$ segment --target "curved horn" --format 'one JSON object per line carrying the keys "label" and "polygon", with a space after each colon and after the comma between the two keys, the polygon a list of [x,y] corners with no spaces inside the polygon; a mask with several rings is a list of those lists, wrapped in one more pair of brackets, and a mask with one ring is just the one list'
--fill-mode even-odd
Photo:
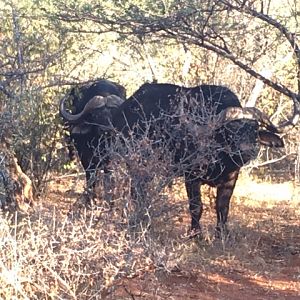
{"label": "curved horn", "polygon": [[264,127],[268,130],[274,133],[278,133],[280,132],[277,126],[273,124],[268,116],[264,113],[258,109],[254,107],[247,107],[243,108],[247,113],[252,114],[255,119]]}
{"label": "curved horn", "polygon": [[107,97],[100,96],[96,96],[91,99],[85,106],[83,110],[80,113],[76,114],[71,114],[66,110],[65,106],[65,102],[68,97],[67,96],[63,98],[62,98],[60,102],[60,113],[64,119],[70,123],[75,124],[80,122],[83,117],[94,109],[103,107],[107,102]]}
{"label": "curved horn", "polygon": [[274,133],[279,133],[279,131],[277,127],[273,124],[267,115],[258,109],[254,107],[246,107],[244,108],[240,107],[229,107],[221,112],[218,117],[218,121],[222,124],[229,121],[239,119],[253,119],[258,121],[260,125],[264,127],[268,130]]}
{"label": "curved horn", "polygon": [[106,105],[111,108],[116,108],[120,106],[125,100],[115,95],[110,95],[105,98],[107,98],[107,102]]}

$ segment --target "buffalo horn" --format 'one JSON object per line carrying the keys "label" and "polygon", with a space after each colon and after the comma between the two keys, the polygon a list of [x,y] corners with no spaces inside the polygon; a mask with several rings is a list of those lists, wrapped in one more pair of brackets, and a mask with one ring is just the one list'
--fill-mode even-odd
{"label": "buffalo horn", "polygon": [[258,109],[254,107],[247,107],[243,108],[239,107],[229,107],[221,112],[218,117],[218,122],[221,122],[218,124],[222,124],[233,120],[242,119],[250,119],[257,120],[257,121],[260,125],[261,126],[274,133],[279,133],[279,131],[277,127],[272,123],[267,115]]}
{"label": "buffalo horn", "polygon": [[122,99],[115,95],[110,95],[106,97],[100,96],[96,96],[91,99],[85,106],[83,110],[79,113],[73,115],[66,111],[65,106],[66,97],[63,98],[60,103],[60,112],[63,118],[70,123],[74,124],[78,124],[83,118],[86,115],[92,111],[98,108],[100,108],[106,105],[110,107],[118,107],[123,101]]}
{"label": "buffalo horn", "polygon": [[124,101],[123,99],[115,95],[110,95],[106,97],[107,99],[107,101],[106,106],[112,108],[116,108],[120,106]]}

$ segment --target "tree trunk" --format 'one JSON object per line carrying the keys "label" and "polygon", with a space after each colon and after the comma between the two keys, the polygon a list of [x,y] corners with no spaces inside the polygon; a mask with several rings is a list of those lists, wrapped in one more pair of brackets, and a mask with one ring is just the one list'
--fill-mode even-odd
{"label": "tree trunk", "polygon": [[15,156],[12,151],[10,151],[8,143],[2,141],[0,145],[0,208],[4,210],[15,211],[19,211],[28,213],[30,209],[33,205],[32,183],[29,177],[24,173],[19,165]]}

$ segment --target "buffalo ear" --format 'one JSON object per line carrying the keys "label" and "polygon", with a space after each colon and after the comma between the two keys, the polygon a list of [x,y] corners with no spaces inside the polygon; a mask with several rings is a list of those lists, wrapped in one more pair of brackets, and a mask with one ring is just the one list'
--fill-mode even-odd
{"label": "buffalo ear", "polygon": [[259,138],[259,142],[263,145],[270,147],[274,147],[278,148],[280,147],[284,147],[284,143],[281,137],[280,137],[276,134],[266,130],[259,130],[258,134]]}

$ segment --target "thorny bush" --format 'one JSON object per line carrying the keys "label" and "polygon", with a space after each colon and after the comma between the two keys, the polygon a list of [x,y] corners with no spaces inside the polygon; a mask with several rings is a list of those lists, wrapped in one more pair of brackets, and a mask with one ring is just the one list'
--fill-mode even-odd
{"label": "thorny bush", "polygon": [[[126,136],[118,131],[106,141],[106,145],[101,144],[95,152],[100,154],[99,161],[105,160],[109,161],[110,174],[99,172],[97,178],[97,188],[98,198],[108,200],[121,210],[125,222],[129,227],[138,229],[150,227],[152,218],[161,216],[165,209],[163,191],[166,186],[171,186],[173,180],[181,176],[185,176],[190,172],[195,172],[200,178],[204,178],[209,170],[219,163],[219,153],[224,152],[234,155],[238,154],[242,151],[251,158],[255,158],[258,152],[258,145],[253,143],[256,133],[244,131],[244,121],[230,122],[221,127],[219,117],[216,113],[216,107],[207,104],[199,105],[199,100],[181,96],[180,104],[168,115],[162,110],[161,114],[156,118],[141,122],[134,127]],[[225,135],[225,129],[231,134],[225,146],[223,141],[216,139],[216,134]],[[106,148],[105,155],[103,155],[102,147]]]}

